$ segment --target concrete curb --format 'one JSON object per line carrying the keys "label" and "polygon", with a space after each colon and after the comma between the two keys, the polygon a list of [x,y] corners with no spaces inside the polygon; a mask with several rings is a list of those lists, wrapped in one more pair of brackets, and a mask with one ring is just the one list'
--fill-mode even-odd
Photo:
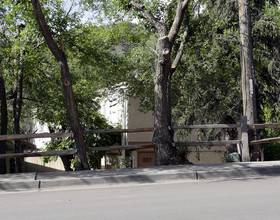
{"label": "concrete curb", "polygon": [[275,161],[273,162],[261,162],[239,163],[231,163],[223,165],[224,164],[219,164],[206,167],[202,166],[201,167],[197,166],[198,167],[192,168],[196,171],[198,180],[209,179],[209,180],[214,179],[222,179],[227,180],[239,178],[244,178],[269,176],[278,175],[280,174],[280,163],[279,161]]}
{"label": "concrete curb", "polygon": [[36,181],[36,173],[20,173],[18,174],[10,174],[0,175],[0,191],[12,191],[31,190],[37,190],[39,185],[39,181]]}
{"label": "concrete curb", "polygon": [[234,163],[206,165],[191,165],[167,166],[143,168],[123,169],[114,170],[92,171],[63,172],[41,173],[32,173],[12,174],[0,175],[0,191],[16,191],[45,189],[62,188],[80,186],[112,185],[132,183],[154,183],[176,181],[188,181],[211,180],[228,180],[240,178],[244,179],[254,177],[259,177],[261,178],[267,176],[280,175],[280,161],[275,161],[271,162]]}
{"label": "concrete curb", "polygon": [[280,169],[278,168],[257,168],[253,169],[242,169],[226,171],[215,171],[211,172],[207,171],[197,171],[197,179],[200,180],[205,180],[222,179],[227,180],[241,178],[247,178],[260,176],[265,177],[263,176],[268,176],[279,175],[280,173]]}
{"label": "concrete curb", "polygon": [[168,181],[181,180],[191,180],[195,181],[195,173],[189,174],[181,173],[177,173],[179,174],[173,174],[167,175],[169,174],[159,175],[122,175],[109,177],[89,178],[83,178],[77,179],[79,178],[64,180],[40,180],[40,189],[53,188],[59,187],[80,186],[106,185],[115,185],[119,184],[136,183],[152,183]]}
{"label": "concrete curb", "polygon": [[39,186],[39,181],[16,181],[18,182],[0,183],[0,192],[3,191],[19,191],[34,190],[38,190]]}
{"label": "concrete curb", "polygon": [[149,168],[145,168],[125,169],[102,171],[90,171],[68,172],[52,174],[48,173],[44,173],[38,174],[38,179],[40,182],[40,189],[53,188],[57,187],[80,186],[105,185],[112,185],[132,183],[153,183],[167,181],[182,180],[182,179],[195,181],[195,172],[187,169],[185,166],[178,166],[174,167],[173,167]]}

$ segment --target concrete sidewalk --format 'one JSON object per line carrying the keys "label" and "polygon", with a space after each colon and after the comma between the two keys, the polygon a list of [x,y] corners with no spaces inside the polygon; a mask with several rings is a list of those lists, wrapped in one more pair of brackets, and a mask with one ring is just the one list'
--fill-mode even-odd
{"label": "concrete sidewalk", "polygon": [[0,175],[0,191],[20,191],[44,189],[59,188],[81,186],[106,185],[114,185],[128,183],[151,183],[177,181],[188,181],[211,180],[227,180],[239,178],[244,179],[254,177],[260,177],[276,175],[280,175],[280,161],[272,161],[270,162],[260,162],[238,163],[231,163],[200,165],[190,165],[168,166],[126,169],[109,170],[87,171],[65,172],[37,173],[32,173],[10,174]]}

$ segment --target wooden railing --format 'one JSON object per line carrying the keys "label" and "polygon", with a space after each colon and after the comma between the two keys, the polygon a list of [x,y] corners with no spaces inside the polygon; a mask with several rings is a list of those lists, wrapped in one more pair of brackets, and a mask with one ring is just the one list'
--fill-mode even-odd
{"label": "wooden railing", "polygon": [[[224,140],[222,141],[201,141],[183,142],[177,142],[175,143],[181,146],[223,146],[229,144],[241,144],[241,140]],[[178,126],[174,125],[173,128],[174,130],[185,129],[214,129],[233,128],[240,128],[241,126],[241,124],[209,124],[205,125],[194,125]]]}
{"label": "wooden railing", "polygon": [[[186,146],[221,146],[229,144],[242,144],[242,161],[250,161],[249,152],[249,145],[253,145],[265,143],[269,143],[276,142],[280,141],[280,137],[268,138],[257,140],[253,140],[249,142],[248,133],[249,128],[250,129],[280,128],[280,123],[263,124],[259,124],[247,125],[247,119],[245,115],[241,120],[241,124],[220,124],[198,125],[193,125],[179,126],[173,125],[172,129],[176,130],[183,129],[211,129],[234,128],[241,128],[241,139],[239,140],[206,141],[180,142],[176,142],[175,145]],[[68,150],[58,151],[38,152],[34,152],[11,154],[0,154],[0,159],[10,158],[25,157],[59,156],[75,154],[77,152],[76,149],[70,149]],[[74,135],[69,132],[67,133],[50,133],[28,134],[4,135],[0,135],[0,140],[17,140],[37,138],[50,138],[67,137],[71,137]],[[92,130],[84,131],[84,134],[124,133],[126,133],[152,132],[153,128],[139,128],[135,129],[106,129]],[[157,147],[153,144],[141,144],[137,145],[127,145],[115,146],[99,147],[89,148],[88,151],[109,151],[113,150],[140,149]]]}
{"label": "wooden railing", "polygon": [[241,123],[239,124],[222,124],[200,125],[196,125],[178,126],[174,126],[174,129],[211,129],[234,128],[241,128],[241,138],[240,140],[236,140],[214,141],[205,141],[183,142],[177,142],[182,146],[216,146],[220,146],[230,144],[240,144],[242,147],[242,162],[246,162],[250,161],[249,149],[249,145],[257,145],[265,143],[269,143],[278,142],[280,141],[280,137],[267,138],[263,139],[255,140],[249,140],[249,138],[248,131],[251,129],[255,130],[259,129],[274,128],[280,128],[280,123],[260,124],[254,124],[248,125],[247,122],[247,118],[248,117],[244,116],[241,119]]}
{"label": "wooden railing", "polygon": [[[73,134],[70,132],[66,132],[68,133],[42,133],[28,134],[24,134],[4,135],[0,135],[0,141],[3,140],[15,140],[24,139],[43,138],[49,138],[68,137],[73,137]],[[146,132],[152,132],[153,130],[153,128],[139,128],[135,129],[106,129],[90,130],[84,131],[84,134],[95,134],[114,133],[127,133]]]}

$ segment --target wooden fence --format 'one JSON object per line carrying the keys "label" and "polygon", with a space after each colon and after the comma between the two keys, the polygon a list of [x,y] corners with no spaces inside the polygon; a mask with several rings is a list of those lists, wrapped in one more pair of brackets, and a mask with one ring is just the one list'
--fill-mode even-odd
{"label": "wooden fence", "polygon": [[174,129],[206,129],[208,128],[212,129],[233,128],[237,128],[241,129],[241,139],[239,140],[216,141],[200,141],[180,143],[180,145],[191,146],[220,146],[230,144],[239,144],[242,146],[242,150],[241,154],[243,163],[244,162],[246,162],[250,161],[249,149],[249,145],[257,145],[265,143],[269,143],[278,142],[280,141],[280,137],[268,138],[256,140],[249,140],[249,136],[248,133],[250,129],[257,130],[257,129],[276,128],[280,128],[280,123],[260,124],[254,124],[248,125],[247,122],[247,118],[248,117],[244,116],[241,119],[241,123],[239,124],[222,124],[200,125],[196,125],[178,126],[174,126]]}
{"label": "wooden fence", "polygon": [[[280,137],[262,139],[249,141],[248,133],[249,129],[257,129],[276,128],[280,128],[280,123],[262,124],[257,124],[247,125],[247,116],[242,116],[240,124],[222,124],[200,125],[196,125],[178,126],[174,125],[172,128],[175,130],[184,129],[215,129],[232,128],[236,128],[241,129],[241,139],[239,140],[208,141],[181,142],[176,142],[175,144],[183,146],[221,146],[229,144],[240,144],[242,147],[242,162],[250,161],[249,150],[249,145],[256,145],[264,143],[280,142]],[[59,151],[37,152],[22,153],[12,154],[1,154],[0,159],[11,158],[33,157],[52,156],[58,156],[75,154],[77,152],[76,149],[72,149],[68,150]],[[43,138],[73,137],[73,134],[69,132],[70,133],[51,133],[29,134],[5,135],[0,135],[0,140],[18,140],[22,139]],[[84,131],[84,134],[91,134],[114,133],[131,133],[148,132],[152,132],[154,128],[139,128],[137,129],[112,129],[92,130]],[[88,151],[109,151],[114,150],[139,149],[157,147],[153,144],[142,144],[140,145],[125,145],[117,146],[99,147],[89,148]]]}
{"label": "wooden fence", "polygon": [[[70,149],[68,150],[57,151],[37,152],[18,153],[6,154],[0,154],[0,159],[13,158],[35,157],[52,156],[72,155],[77,153],[77,149]],[[66,133],[48,133],[28,134],[24,134],[4,135],[0,135],[0,141],[6,140],[21,140],[25,139],[46,138],[60,138],[73,137],[73,135],[70,131]],[[135,145],[129,145],[113,146],[95,147],[86,149],[89,151],[103,151],[122,150],[135,149],[133,150],[140,149],[150,148],[157,147],[153,144],[139,144]],[[154,128],[137,128],[135,129],[108,129],[90,130],[84,131],[84,134],[88,134],[121,133],[131,133],[148,132],[152,132]]]}

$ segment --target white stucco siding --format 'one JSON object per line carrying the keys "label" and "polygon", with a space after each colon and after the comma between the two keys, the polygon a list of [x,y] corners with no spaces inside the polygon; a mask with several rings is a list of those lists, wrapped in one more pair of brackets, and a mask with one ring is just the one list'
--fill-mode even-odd
{"label": "white stucco siding", "polygon": [[115,94],[110,97],[108,97],[104,98],[101,102],[101,106],[100,113],[107,119],[110,124],[114,126],[119,126],[120,124],[122,128],[126,128],[127,126],[127,101],[125,98],[118,94]]}
{"label": "white stucco siding", "polygon": [[[37,148],[41,149],[45,148],[46,144],[47,143],[51,141],[51,138],[37,138],[35,139],[34,139],[33,143],[35,144]],[[49,133],[49,130],[47,124],[42,124],[37,121],[35,122],[35,126],[34,128],[36,132],[34,133]]]}

